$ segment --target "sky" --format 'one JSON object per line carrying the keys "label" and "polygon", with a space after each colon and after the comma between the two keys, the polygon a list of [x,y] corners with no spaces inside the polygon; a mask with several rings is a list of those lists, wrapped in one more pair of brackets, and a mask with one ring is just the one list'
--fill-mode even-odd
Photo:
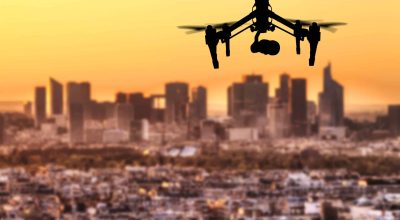
{"label": "sky", "polygon": [[319,0],[270,0],[273,11],[283,17],[305,19],[320,19],[326,21],[341,21],[350,24],[340,28],[335,34],[323,31],[317,54],[315,67],[308,67],[308,42],[302,44],[302,55],[298,56],[295,52],[295,40],[287,34],[277,31],[261,36],[264,38],[278,40],[281,45],[281,53],[274,57],[251,53],[249,48],[254,38],[254,33],[246,32],[231,41],[231,58],[223,57],[224,47],[220,45],[220,69],[214,71],[204,39],[203,33],[189,35],[175,27],[181,25],[199,25],[239,20],[250,12],[254,1],[208,0],[154,0],[150,1],[124,0],[0,0],[0,101],[23,100],[33,100],[33,86],[47,85],[50,76],[64,83],[71,81],[91,81],[93,98],[100,100],[112,100],[117,91],[132,92],[142,91],[146,94],[163,93],[165,82],[178,81],[187,82],[192,86],[205,85],[209,91],[209,105],[211,111],[224,111],[226,107],[226,89],[234,81],[240,81],[245,74],[262,74],[270,86],[270,96],[274,95],[280,73],[288,73],[293,77],[308,78],[308,99],[317,101],[317,94],[322,88],[322,69],[331,61],[334,78],[345,86],[345,106],[385,105],[391,103],[400,103],[400,12],[400,2],[395,0],[376,1],[346,0],[331,1]]}

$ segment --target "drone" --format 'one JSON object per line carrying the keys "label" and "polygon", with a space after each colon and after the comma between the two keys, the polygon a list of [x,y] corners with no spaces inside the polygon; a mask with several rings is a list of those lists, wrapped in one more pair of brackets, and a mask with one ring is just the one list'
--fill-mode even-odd
{"label": "drone", "polygon": [[[321,28],[334,32],[336,31],[335,26],[346,25],[346,23],[340,22],[328,22],[319,24],[315,21],[305,21],[290,19],[286,19],[273,12],[269,0],[255,0],[255,3],[252,9],[252,12],[237,22],[232,22],[203,26],[178,26],[178,28],[191,30],[186,33],[194,33],[202,31],[206,32],[205,39],[207,45],[208,45],[214,69],[219,69],[219,64],[217,52],[217,46],[220,41],[226,46],[226,56],[229,57],[231,52],[230,49],[230,40],[240,34],[249,29],[253,32],[256,32],[254,42],[251,46],[250,49],[252,53],[259,53],[272,56],[279,54],[280,50],[280,45],[277,41],[264,39],[259,40],[261,33],[273,32],[278,29],[294,37],[296,41],[296,53],[301,54],[300,42],[307,39],[310,47],[309,66],[314,66],[316,53],[319,41],[321,40]],[[248,24],[250,22],[252,23],[236,33],[232,34],[235,31],[244,25]],[[291,30],[288,30],[279,25],[282,25]],[[308,26],[308,29],[303,27]]]}

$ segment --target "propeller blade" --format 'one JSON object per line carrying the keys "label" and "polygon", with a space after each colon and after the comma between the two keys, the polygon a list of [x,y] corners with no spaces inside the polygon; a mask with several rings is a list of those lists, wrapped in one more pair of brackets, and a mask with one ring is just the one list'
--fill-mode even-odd
{"label": "propeller blade", "polygon": [[237,22],[230,21],[232,22],[228,22],[213,24],[209,24],[212,25],[214,28],[219,29],[220,29],[225,25],[231,26],[232,25]]}
{"label": "propeller blade", "polygon": [[201,31],[206,29],[206,26],[192,26],[186,25],[188,26],[178,26],[179,29],[186,29],[196,31]]}
{"label": "propeller blade", "polygon": [[321,27],[327,28],[337,26],[342,26],[347,25],[347,23],[341,22],[327,22],[323,23],[319,23],[318,25]]}
{"label": "propeller blade", "polygon": [[[317,19],[313,20],[300,20],[300,22],[303,26],[308,25],[310,25],[314,22],[320,22],[323,20]],[[300,19],[285,19],[287,20],[293,23],[294,23],[298,20]]]}
{"label": "propeller blade", "polygon": [[[334,33],[339,29],[335,28],[332,27],[339,26],[347,25],[347,23],[343,22],[320,22],[323,20],[300,20],[301,25],[304,26],[308,26],[312,24],[313,22],[317,22],[319,26],[323,29],[328,31]],[[286,19],[289,21],[293,23],[294,23],[298,20],[292,19]]]}
{"label": "propeller blade", "polygon": [[[180,29],[185,29],[190,31],[186,32],[188,34],[192,34],[200,32],[205,31],[208,25],[203,25],[205,26],[199,25],[183,25],[181,26],[176,27]],[[225,23],[208,24],[214,27],[216,29],[222,29],[224,25],[229,25],[229,26],[235,23],[236,22],[223,22]]]}

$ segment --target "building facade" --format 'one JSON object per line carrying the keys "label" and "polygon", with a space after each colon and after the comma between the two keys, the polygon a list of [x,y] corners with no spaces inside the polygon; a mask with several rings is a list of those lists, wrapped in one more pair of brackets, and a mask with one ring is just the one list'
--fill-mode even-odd
{"label": "building facade", "polygon": [[50,85],[51,111],[52,115],[59,115],[63,114],[63,85],[54,79],[52,78],[50,78]]}
{"label": "building facade", "polygon": [[307,109],[307,83],[306,79],[292,79],[291,83],[292,87],[291,92],[291,114],[292,134],[295,136],[305,136],[308,134]]}
{"label": "building facade", "polygon": [[35,90],[35,115],[36,125],[38,126],[46,120],[46,88],[44,87],[36,87]]}
{"label": "building facade", "polygon": [[207,89],[204,87],[200,86],[198,87],[193,89],[192,92],[191,113],[191,117],[196,120],[203,120],[207,118]]}
{"label": "building facade", "polygon": [[187,83],[183,83],[178,82],[174,83],[168,83],[165,88],[166,92],[165,91],[166,101],[166,110],[165,112],[166,116],[165,118],[167,123],[181,123],[186,121],[188,117],[189,95],[189,87]]}
{"label": "building facade", "polygon": [[332,78],[331,67],[331,63],[324,69],[324,76],[323,91],[319,95],[319,120],[320,126],[329,126],[334,127],[343,125],[344,113],[344,87]]}
{"label": "building facade", "polygon": [[228,115],[234,119],[241,124],[248,125],[254,125],[261,118],[265,118],[267,113],[267,108],[269,93],[268,88],[269,90],[268,84],[264,82],[261,75],[247,75],[242,83],[235,83],[228,88]]}

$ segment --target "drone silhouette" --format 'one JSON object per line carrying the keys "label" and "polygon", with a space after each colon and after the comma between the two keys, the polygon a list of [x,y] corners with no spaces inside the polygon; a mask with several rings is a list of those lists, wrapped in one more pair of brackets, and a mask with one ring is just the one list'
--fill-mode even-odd
{"label": "drone silhouette", "polygon": [[[226,56],[230,57],[230,40],[240,34],[249,29],[253,32],[256,32],[254,42],[250,48],[252,53],[260,53],[273,56],[277,55],[280,51],[280,45],[277,41],[264,39],[260,40],[259,39],[261,33],[273,32],[276,28],[294,37],[296,41],[296,53],[301,54],[300,42],[305,40],[306,37],[310,46],[309,66],[314,66],[316,53],[319,41],[321,40],[321,34],[320,29],[322,28],[332,32],[337,31],[333,26],[346,25],[346,23],[340,22],[328,22],[319,24],[315,21],[305,21],[289,19],[285,19],[273,12],[269,0],[255,0],[255,3],[250,14],[236,22],[230,22],[205,26],[178,26],[178,28],[191,30],[187,34],[203,31],[206,31],[205,41],[209,48],[214,68],[219,69],[219,64],[217,52],[217,46],[220,40],[226,47]],[[251,21],[250,25],[234,34],[231,33]],[[291,30],[289,31],[279,26],[275,23],[278,22]],[[302,28],[307,25],[309,29]]]}

